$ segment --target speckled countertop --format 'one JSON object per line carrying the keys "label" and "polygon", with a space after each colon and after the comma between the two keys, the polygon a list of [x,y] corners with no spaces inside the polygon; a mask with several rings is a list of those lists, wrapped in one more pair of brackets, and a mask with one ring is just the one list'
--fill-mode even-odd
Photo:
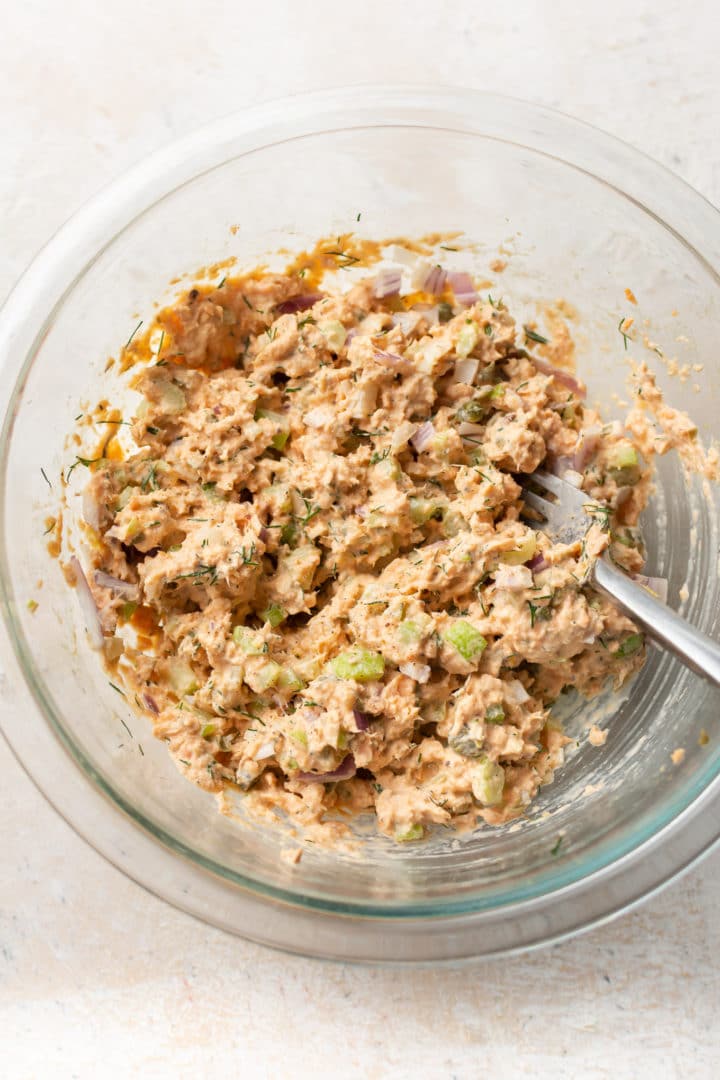
{"label": "speckled countertop", "polygon": [[[283,956],[224,935],[168,907],[126,879],[80,841],[45,803],[0,741],[2,856],[0,883],[0,1041],[3,1077],[200,1077],[233,1072],[247,1078],[498,1078],[716,1077],[720,1058],[720,852],[635,913],[560,947],[466,969],[416,972],[358,969]],[[720,203],[718,36],[715,3],[671,0],[518,0],[512,5],[367,0],[360,6],[320,0],[302,5],[283,0],[220,2],[32,0],[4,8],[0,42],[0,112],[2,116],[0,297],[53,230],[95,190],[145,153],[215,116],[264,99],[306,89],[377,80],[453,84],[487,88],[550,104],[608,129],[668,165],[716,203]]]}

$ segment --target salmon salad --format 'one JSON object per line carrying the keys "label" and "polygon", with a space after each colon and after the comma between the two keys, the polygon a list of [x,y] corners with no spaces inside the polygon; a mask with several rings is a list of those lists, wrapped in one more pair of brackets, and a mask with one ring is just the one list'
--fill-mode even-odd
{"label": "salmon salad", "polygon": [[[419,841],[439,826],[470,829],[518,818],[563,761],[567,739],[551,708],[569,687],[588,697],[625,682],[645,660],[644,637],[627,617],[587,583],[592,561],[605,553],[631,574],[643,573],[643,548],[638,522],[651,488],[650,462],[619,422],[606,423],[586,402],[584,387],[561,349],[563,335],[516,323],[505,301],[479,291],[473,278],[417,256],[354,278],[352,284],[311,288],[303,274],[258,271],[191,288],[155,317],[151,353],[128,369],[140,403],[126,423],[131,449],[82,462],[90,469],[82,503],[88,554],[71,562],[70,573],[97,613],[96,637],[114,676],[147,718],[187,779],[211,792],[240,791],[250,808],[278,811],[301,826],[371,813],[380,832],[397,841]],[[541,467],[566,477],[587,495],[587,532],[577,544],[557,544],[524,514],[522,479]]]}

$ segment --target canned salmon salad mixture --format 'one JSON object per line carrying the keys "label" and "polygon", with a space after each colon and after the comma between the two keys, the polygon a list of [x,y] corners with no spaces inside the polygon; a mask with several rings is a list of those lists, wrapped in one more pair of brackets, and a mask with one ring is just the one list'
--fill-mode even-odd
{"label": "canned salmon salad mixture", "polygon": [[[630,573],[643,570],[638,520],[650,490],[650,454],[616,422],[606,424],[584,401],[584,387],[563,362],[561,333],[551,342],[533,326],[518,327],[502,299],[479,294],[471,277],[398,250],[398,260],[345,288],[325,287],[294,271],[279,275],[259,271],[192,288],[157,316],[150,333],[124,349],[141,402],[130,422],[131,450],[80,461],[91,469],[83,501],[88,554],[70,567],[86,606],[88,626],[128,696],[144,711],[187,779],[212,792],[239,788],[252,808],[280,812],[302,826],[370,811],[382,833],[399,841],[419,840],[434,826],[497,825],[521,814],[562,762],[566,738],[549,710],[566,687],[593,697],[611,680],[617,688],[644,663],[644,639],[629,619],[585,583],[591,562],[605,551]],[[563,474],[587,494],[588,528],[582,543],[559,545],[524,518],[520,477],[542,466]]]}

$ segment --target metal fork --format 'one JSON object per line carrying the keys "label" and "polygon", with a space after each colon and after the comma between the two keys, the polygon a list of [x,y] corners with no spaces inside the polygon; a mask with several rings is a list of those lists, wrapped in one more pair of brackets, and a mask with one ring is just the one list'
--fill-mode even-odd
{"label": "metal fork", "polygon": [[[693,671],[720,687],[720,645],[694,627],[615,566],[607,555],[595,560],[589,573],[588,583],[609,596],[655,641],[671,651]],[[519,479],[523,489],[524,517],[530,524],[545,531],[555,543],[569,544],[582,540],[591,519],[604,510],[588,498],[586,494],[561,477],[540,470]],[[528,487],[529,483],[542,491],[542,495]]]}

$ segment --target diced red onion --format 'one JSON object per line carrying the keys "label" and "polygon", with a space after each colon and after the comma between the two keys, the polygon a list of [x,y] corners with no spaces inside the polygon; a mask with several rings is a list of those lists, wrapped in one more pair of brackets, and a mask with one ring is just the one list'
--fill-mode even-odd
{"label": "diced red onion", "polygon": [[577,488],[581,488],[583,481],[583,474],[573,469],[566,469],[562,474],[561,478],[572,485]]}
{"label": "diced red onion", "polygon": [[572,466],[578,473],[583,473],[594,456],[601,442],[601,437],[599,431],[588,429],[585,431],[581,432],[572,457]]}
{"label": "diced red onion", "polygon": [[530,696],[522,683],[518,680],[510,680],[504,683],[504,690],[506,699],[513,704],[521,705],[529,700]]}
{"label": "diced red onion", "polygon": [[476,290],[471,276],[469,273],[461,271],[452,271],[447,274],[447,282],[451,287],[458,302],[464,306],[470,306],[479,300],[479,295]]}
{"label": "diced red onion", "polygon": [[411,278],[411,285],[413,289],[434,294],[442,293],[447,276],[447,272],[440,266],[423,261],[419,261],[416,265]]}
{"label": "diced red onion", "polygon": [[668,587],[668,580],[664,578],[645,576],[647,575],[633,574],[632,579],[653,593],[663,603],[667,603]]}
{"label": "diced red onion", "polygon": [[520,591],[532,586],[533,582],[531,572],[527,566],[521,565],[508,565],[500,564],[494,574],[494,579],[496,587],[513,591]]}
{"label": "diced red onion", "polygon": [[366,518],[368,514],[368,508],[364,505],[356,507],[354,513],[362,519]]}
{"label": "diced red onion", "polygon": [[423,452],[432,441],[436,433],[434,426],[431,421],[425,421],[417,430],[410,440],[417,452]]}
{"label": "diced red onion", "polygon": [[412,310],[420,313],[422,319],[432,325],[437,325],[439,322],[439,305],[430,305],[423,303],[413,304]]}
{"label": "diced red onion", "polygon": [[388,249],[387,256],[388,260],[394,263],[399,263],[409,267],[414,266],[418,259],[417,255],[401,245],[394,244]]}
{"label": "diced red onion", "polygon": [[395,365],[403,362],[403,357],[397,354],[376,348],[373,348],[373,357],[379,362],[389,365]]}
{"label": "diced red onion", "polygon": [[316,303],[323,298],[324,294],[320,293],[313,293],[294,297],[282,302],[276,306],[276,310],[282,314],[287,314],[305,311],[310,308]]}
{"label": "diced red onion", "polygon": [[407,336],[413,332],[422,318],[422,312],[415,310],[397,313],[392,316],[393,325],[400,327],[404,335]]}
{"label": "diced red onion", "polygon": [[264,525],[259,531],[258,536],[259,540],[263,543],[267,542],[269,535],[268,529]]}
{"label": "diced red onion", "polygon": [[108,589],[117,595],[121,596],[128,601],[136,601],[139,596],[139,590],[137,585],[123,580],[108,574],[103,571],[97,570],[94,575],[94,579],[97,585]]}
{"label": "diced red onion", "polygon": [[550,376],[582,398],[586,396],[586,388],[570,373],[555,367],[543,360],[533,356],[532,361],[537,369],[545,374]]}
{"label": "diced red onion", "polygon": [[404,674],[419,684],[424,684],[428,682],[431,672],[430,666],[425,664],[413,662],[399,664],[399,670]]}
{"label": "diced red onion", "polygon": [[484,433],[484,429],[481,425],[468,421],[463,421],[458,425],[457,430],[458,434],[462,436],[470,436],[474,438]]}
{"label": "diced red onion", "polygon": [[142,700],[148,710],[155,715],[159,715],[159,709],[157,704],[153,697],[147,692],[142,693]]}
{"label": "diced red onion", "polygon": [[525,564],[531,571],[539,571],[543,569],[548,565],[543,554],[538,552],[535,556]]}
{"label": "diced red onion", "polygon": [[305,413],[304,418],[305,425],[317,429],[321,429],[330,425],[333,421],[334,417],[332,409],[328,406],[318,406]]}
{"label": "diced red onion", "polygon": [[353,710],[353,717],[358,731],[363,731],[369,729],[371,722],[371,718],[365,713],[355,708]]}
{"label": "diced red onion", "polygon": [[393,267],[388,267],[380,270],[375,279],[373,293],[376,298],[382,298],[399,294],[402,280],[402,272],[399,268]]}
{"label": "diced red onion", "polygon": [[76,579],[76,590],[91,646],[96,649],[101,649],[104,644],[104,636],[101,618],[93,595],[85,574],[79,561],[76,556],[72,556],[70,563]]}
{"label": "diced red onion", "polygon": [[394,452],[407,445],[408,441],[414,436],[418,429],[419,425],[406,421],[401,422],[393,433],[391,440],[391,450]]}
{"label": "diced red onion", "polygon": [[265,760],[273,756],[275,752],[275,744],[272,742],[267,742],[262,746],[255,755],[255,760],[260,761]]}
{"label": "diced red onion", "polygon": [[99,518],[99,507],[94,494],[87,486],[83,492],[82,503],[82,515],[85,522],[94,529],[98,530],[100,525]]}
{"label": "diced red onion", "polygon": [[453,375],[454,381],[471,385],[476,377],[480,359],[469,357],[467,359],[459,360],[455,363]]}
{"label": "diced red onion", "polygon": [[355,775],[356,769],[356,764],[352,754],[348,754],[338,768],[333,771],[324,773],[300,772],[294,778],[300,782],[309,783],[313,782],[322,783],[335,782],[348,779]]}

